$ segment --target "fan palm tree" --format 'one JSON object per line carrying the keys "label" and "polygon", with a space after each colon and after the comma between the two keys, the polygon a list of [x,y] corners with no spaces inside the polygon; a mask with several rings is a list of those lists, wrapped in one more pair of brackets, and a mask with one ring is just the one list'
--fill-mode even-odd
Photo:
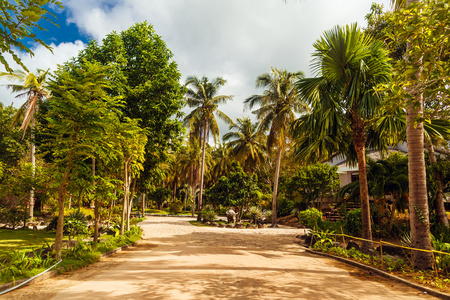
{"label": "fan palm tree", "polygon": [[248,116],[242,118],[238,118],[236,124],[230,126],[229,130],[234,130],[227,133],[223,136],[223,141],[229,141],[229,145],[232,149],[232,154],[241,164],[246,172],[253,173],[256,165],[262,162],[265,158],[265,149],[264,132],[258,130],[259,124],[253,124]]}
{"label": "fan palm tree", "polygon": [[232,100],[232,96],[222,95],[218,95],[218,92],[221,87],[225,85],[226,80],[221,77],[214,78],[211,83],[207,77],[203,77],[200,79],[195,76],[189,76],[186,81],[187,93],[186,91],[185,99],[188,106],[195,109],[188,114],[184,119],[184,123],[190,125],[191,131],[194,130],[200,138],[202,149],[202,156],[200,174],[200,191],[198,203],[199,210],[201,210],[202,204],[203,183],[204,179],[206,144],[210,133],[216,142],[219,135],[219,129],[215,115],[217,116],[228,124],[233,124],[232,120],[225,114],[221,111],[217,109],[218,105],[224,103],[229,100]]}
{"label": "fan palm tree", "polygon": [[[46,88],[46,82],[49,69],[45,71],[40,69],[39,68],[37,74],[30,72],[25,72],[21,70],[17,70],[11,73],[3,72],[0,73],[0,77],[4,78],[15,83],[7,84],[6,86],[11,89],[13,93],[18,93],[15,98],[26,97],[26,101],[19,109],[13,118],[13,122],[17,124],[23,116],[23,120],[20,129],[24,130],[23,137],[25,134],[27,129],[31,124],[31,140],[30,144],[31,152],[31,159],[33,174],[34,177],[35,163],[35,150],[34,137],[35,117],[39,104],[46,99],[50,97],[50,93]],[[31,219],[33,219],[34,205],[34,192],[33,188],[30,192],[30,201],[29,214]]]}
{"label": "fan palm tree", "polygon": [[[343,28],[338,26],[324,34],[314,45],[316,50],[313,56],[313,67],[318,77],[299,80],[297,85],[300,92],[313,108],[312,114],[302,118],[293,126],[298,136],[307,136],[299,141],[300,150],[297,155],[304,157],[308,155],[329,156],[333,153],[340,153],[357,160],[359,171],[360,197],[362,210],[363,236],[367,241],[372,239],[365,153],[366,146],[378,148],[383,145],[381,139],[368,140],[369,130],[368,122],[376,115],[381,99],[373,89],[376,85],[387,81],[391,70],[386,50],[381,42],[375,40],[361,32],[358,26],[354,24]],[[371,242],[365,242],[363,246],[367,249],[373,246]]]}
{"label": "fan palm tree", "polygon": [[280,169],[281,159],[289,133],[288,129],[290,125],[296,118],[295,113],[303,113],[309,111],[309,107],[303,102],[299,94],[293,84],[303,76],[301,72],[294,73],[283,70],[272,68],[271,72],[263,74],[257,77],[256,84],[258,88],[266,88],[262,95],[254,95],[246,99],[244,102],[251,110],[257,104],[261,107],[253,112],[260,121],[260,126],[259,131],[263,131],[269,130],[267,141],[267,148],[269,153],[276,148],[277,154],[276,167],[274,176],[272,208],[273,212],[272,217],[272,226],[276,226],[277,210],[277,192]]}

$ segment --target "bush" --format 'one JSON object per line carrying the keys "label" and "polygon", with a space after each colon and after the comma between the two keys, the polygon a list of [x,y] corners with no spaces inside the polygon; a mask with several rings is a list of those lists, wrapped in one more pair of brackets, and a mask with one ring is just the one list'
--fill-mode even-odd
{"label": "bush", "polygon": [[315,208],[311,208],[304,211],[301,211],[298,215],[299,222],[307,227],[311,229],[319,229],[321,225],[322,221],[322,213],[318,210]]}
{"label": "bush", "polygon": [[256,224],[259,219],[260,221],[263,217],[263,213],[259,207],[254,206],[250,208],[248,212],[248,215],[251,221],[252,222]]}
{"label": "bush", "polygon": [[172,214],[177,214],[181,212],[183,207],[183,205],[181,201],[177,200],[175,201],[170,203],[169,206],[169,212]]}
{"label": "bush", "polygon": [[203,220],[206,221],[213,221],[216,219],[217,215],[211,206],[207,205],[206,205],[200,213]]}
{"label": "bush", "polygon": [[345,232],[349,234],[350,235],[357,236],[361,236],[362,232],[362,209],[361,208],[348,211],[345,217],[344,228],[345,228]]}

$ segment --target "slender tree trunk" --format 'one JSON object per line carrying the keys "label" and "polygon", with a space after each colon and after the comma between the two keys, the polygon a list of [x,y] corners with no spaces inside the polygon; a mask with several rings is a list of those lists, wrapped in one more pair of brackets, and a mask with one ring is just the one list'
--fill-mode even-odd
{"label": "slender tree trunk", "polygon": [[280,146],[278,150],[277,158],[276,167],[274,178],[273,189],[272,212],[272,227],[276,227],[277,225],[277,192],[279,176],[281,162],[282,152],[284,147]]}
{"label": "slender tree trunk", "polygon": [[[34,134],[35,122],[35,118],[33,115],[31,122],[31,137],[30,150],[32,169],[32,176],[34,179],[35,175],[36,162],[35,159],[35,146],[34,139],[35,135]],[[30,221],[33,221],[34,215],[34,206],[35,202],[34,195],[35,197],[34,188],[33,186],[30,191],[29,206],[29,213]],[[24,224],[24,228],[25,226],[27,224]]]}
{"label": "slender tree trunk", "polygon": [[[136,176],[133,180],[131,191],[128,202],[129,202],[127,208],[128,208],[127,213],[127,223],[126,227],[128,232],[130,229],[130,217],[132,209],[133,200],[135,192],[137,179]],[[131,174],[130,177],[130,181],[128,182],[131,182]]]}
{"label": "slender tree trunk", "polygon": [[99,225],[99,218],[100,220],[99,211],[99,202],[95,192],[95,185],[96,183],[94,178],[95,176],[95,165],[96,161],[94,157],[92,160],[92,174],[93,178],[92,183],[93,187],[94,203],[94,247],[96,250],[98,241]]}
{"label": "slender tree trunk", "polygon": [[207,132],[206,123],[204,124],[203,135],[202,154],[201,166],[200,181],[200,188],[198,200],[198,208],[199,212],[197,220],[200,221],[201,217],[201,215],[200,213],[202,209],[202,201],[203,187],[204,175],[205,155],[206,148]]}
{"label": "slender tree trunk", "polygon": [[[370,214],[370,206],[368,188],[366,169],[365,144],[365,140],[361,142],[355,142],[355,149],[357,153],[358,163],[359,180],[360,192],[360,197],[362,213],[362,236],[364,239],[372,241],[372,236]],[[373,242],[363,241],[362,246],[363,251],[367,251],[373,247]]]}
{"label": "slender tree trunk", "polygon": [[[409,187],[409,205],[411,232],[412,247],[420,249],[431,250],[431,243],[429,217],[426,180],[426,171],[424,153],[424,138],[423,123],[417,121],[417,117],[421,117],[423,113],[424,102],[423,95],[414,91],[414,83],[407,91],[413,96],[407,104],[407,114],[406,125],[407,137],[408,159]],[[428,252],[414,251],[412,253],[415,267],[422,269],[428,269],[432,267],[432,254]],[[407,56],[408,63],[413,64],[416,70],[414,77],[421,78],[421,71],[422,61],[411,61]],[[407,6],[421,1],[417,0],[407,0]],[[407,41],[407,52],[411,47],[411,43]]]}
{"label": "slender tree trunk", "polygon": [[436,170],[436,164],[437,162],[433,145],[429,140],[426,144],[427,151],[429,156],[430,163],[434,173],[434,177],[438,185],[438,188],[435,200],[436,208],[436,212],[438,217],[441,224],[447,227],[449,226],[449,223],[444,204],[444,183],[440,172]]}
{"label": "slender tree trunk", "polygon": [[123,207],[121,224],[120,235],[124,235],[125,229],[125,221],[127,217],[128,206],[129,188],[130,185],[128,171],[128,166],[129,162],[126,160],[124,163],[124,194]]}
{"label": "slender tree trunk", "polygon": [[145,199],[146,195],[144,192],[142,195],[142,217],[146,216],[145,215]]}

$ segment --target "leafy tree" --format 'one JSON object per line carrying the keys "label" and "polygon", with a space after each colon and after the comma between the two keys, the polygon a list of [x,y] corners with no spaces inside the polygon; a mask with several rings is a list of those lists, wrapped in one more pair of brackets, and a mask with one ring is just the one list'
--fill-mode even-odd
{"label": "leafy tree", "polygon": [[[35,116],[39,106],[44,100],[51,96],[46,88],[46,82],[49,69],[45,71],[38,69],[38,74],[17,70],[11,73],[0,72],[0,76],[17,83],[13,83],[6,85],[15,93],[20,93],[15,97],[25,97],[27,98],[25,102],[14,116],[13,123],[18,122],[19,118],[24,115],[20,129],[24,131],[23,136],[24,136],[27,129],[31,122],[31,141],[30,145],[31,153],[31,161],[34,170],[36,164],[35,159],[35,153],[34,132],[36,121]],[[34,190],[30,189],[30,209],[29,214],[31,219],[33,219],[34,207]]]}
{"label": "leafy tree", "polygon": [[236,206],[239,211],[238,220],[241,220],[243,209],[249,205],[255,204],[257,199],[261,196],[261,192],[258,186],[258,179],[256,174],[250,175],[244,171],[239,164],[235,162],[233,165],[233,170],[230,174],[229,178],[223,177],[212,187],[205,193],[212,203],[219,204],[226,206]]}
{"label": "leafy tree", "polygon": [[32,29],[45,30],[38,22],[44,20],[56,25],[48,16],[55,16],[48,11],[47,7],[53,5],[62,9],[63,7],[60,1],[52,0],[17,0],[13,1],[5,0],[0,0],[0,37],[2,41],[0,48],[0,61],[8,72],[13,72],[5,58],[4,53],[10,54],[16,63],[28,71],[14,51],[14,47],[24,51],[32,56],[34,54],[25,41],[31,38],[35,44],[39,44],[50,50],[52,49],[43,41],[37,38]]}
{"label": "leafy tree", "polygon": [[206,145],[210,133],[213,137],[215,141],[219,135],[219,127],[218,127],[215,115],[216,115],[227,123],[229,124],[233,124],[232,120],[221,111],[217,109],[218,105],[232,99],[232,96],[218,95],[219,89],[227,82],[221,77],[217,77],[210,82],[207,77],[203,77],[200,79],[194,76],[189,76],[186,81],[186,85],[188,89],[185,96],[186,104],[191,108],[196,108],[184,118],[184,123],[189,125],[191,129],[200,139],[202,147],[202,156],[200,172],[200,188],[198,204],[200,210],[201,210],[202,202],[203,186],[205,165]]}
{"label": "leafy tree", "polygon": [[334,191],[338,188],[340,183],[339,179],[339,175],[337,172],[337,166],[332,167],[330,164],[316,164],[314,165],[300,167],[296,173],[291,177],[290,177],[285,185],[285,192],[287,197],[295,201],[306,203],[306,206],[319,201],[326,197],[331,196]]}
{"label": "leafy tree", "polygon": [[267,141],[267,148],[269,153],[275,148],[277,152],[276,168],[274,176],[272,208],[273,212],[272,217],[272,226],[276,226],[277,212],[277,197],[278,181],[282,154],[285,149],[286,141],[289,136],[289,126],[295,119],[295,113],[304,113],[310,109],[302,100],[297,90],[294,86],[295,82],[302,77],[302,72],[292,73],[285,70],[280,70],[272,68],[271,73],[266,73],[257,77],[256,86],[265,88],[263,95],[254,95],[246,99],[244,103],[251,109],[256,105],[261,105],[258,109],[253,112],[260,121],[260,131],[264,131],[269,130]]}
{"label": "leafy tree", "polygon": [[90,168],[85,162],[92,157],[103,157],[114,153],[114,145],[110,144],[108,137],[105,138],[105,132],[109,132],[114,121],[117,117],[119,103],[116,98],[112,98],[106,93],[105,89],[110,87],[106,75],[108,71],[106,67],[86,62],[82,65],[68,64],[59,67],[55,73],[55,77],[49,83],[49,88],[52,93],[52,98],[48,101],[49,107],[46,117],[48,124],[48,135],[44,145],[52,150],[52,158],[61,177],[59,181],[58,196],[58,203],[59,209],[57,229],[55,242],[58,260],[61,256],[62,237],[64,221],[64,205],[68,187],[78,174],[90,173]]}
{"label": "leafy tree", "polygon": [[265,147],[264,132],[258,130],[258,124],[252,124],[249,117],[245,117],[241,118],[238,118],[236,124],[230,125],[230,131],[223,136],[223,141],[229,141],[228,145],[232,148],[232,154],[244,167],[247,172],[252,173],[256,167],[256,165],[262,162],[266,158]]}
{"label": "leafy tree", "polygon": [[141,22],[120,33],[112,33],[107,35],[100,46],[96,41],[91,41],[85,50],[81,52],[76,60],[81,62],[85,59],[98,62],[103,65],[109,66],[109,76],[111,83],[108,90],[111,95],[121,96],[125,104],[121,109],[125,117],[138,120],[138,126],[146,130],[147,140],[145,148],[145,154],[144,171],[137,186],[143,189],[151,185],[151,181],[158,164],[167,160],[168,149],[176,150],[181,143],[182,124],[177,118],[181,116],[181,110],[183,103],[184,88],[179,82],[181,77],[177,65],[172,59],[173,55],[167,47],[161,37],[157,35],[152,25],[145,22]]}
{"label": "leafy tree", "polygon": [[[371,134],[371,129],[368,122],[379,113],[377,109],[381,102],[381,96],[373,91],[377,84],[386,83],[389,78],[391,69],[386,50],[381,42],[361,32],[357,25],[343,27],[337,27],[325,33],[314,45],[316,50],[313,56],[313,67],[319,77],[299,80],[298,87],[304,97],[314,109],[311,114],[303,117],[295,124],[298,140],[299,157],[312,157],[329,158],[334,153],[345,154],[350,160],[356,156],[358,162],[361,206],[363,213],[363,237],[367,240],[372,240],[370,217],[369,196],[366,173],[366,161],[365,154],[366,144],[377,149],[386,149],[387,143],[386,139],[381,139],[379,134]],[[363,242],[364,249],[372,246],[372,242]]]}
{"label": "leafy tree", "polygon": [[14,107],[10,106],[6,107],[0,102],[0,161],[5,167],[8,166],[9,168],[17,166],[21,158],[25,155],[25,151],[27,150],[27,140],[23,140],[17,126],[12,126],[12,120],[17,111]]}
{"label": "leafy tree", "polygon": [[168,200],[171,194],[171,190],[164,187],[156,187],[155,189],[148,194],[149,199],[150,199],[156,203],[158,209],[161,209],[164,202]]}

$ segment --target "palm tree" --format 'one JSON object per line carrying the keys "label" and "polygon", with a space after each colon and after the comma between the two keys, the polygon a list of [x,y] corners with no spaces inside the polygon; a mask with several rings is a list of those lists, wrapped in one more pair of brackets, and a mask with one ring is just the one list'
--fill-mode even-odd
{"label": "palm tree", "polygon": [[202,203],[202,198],[205,162],[206,144],[210,133],[216,141],[219,134],[219,129],[215,115],[216,113],[217,116],[228,124],[233,124],[232,120],[225,114],[221,111],[217,109],[218,105],[224,103],[229,100],[232,100],[232,96],[218,95],[218,92],[221,87],[225,85],[226,80],[221,77],[214,78],[211,83],[207,77],[203,77],[200,79],[195,76],[189,76],[186,81],[187,93],[186,91],[185,99],[188,106],[195,109],[188,114],[184,120],[184,124],[189,124],[191,129],[195,130],[200,138],[202,149],[202,154],[200,178],[200,191],[198,203],[199,209],[201,211]]}
{"label": "palm tree", "polygon": [[228,144],[232,149],[232,153],[242,165],[244,170],[252,174],[254,171],[255,167],[265,159],[265,149],[264,132],[258,130],[259,124],[253,124],[248,116],[242,118],[238,118],[236,124],[230,126],[229,130],[234,130],[227,133],[223,136],[223,140],[226,141],[232,140]]}
{"label": "palm tree", "polygon": [[271,72],[263,74],[257,77],[255,86],[265,88],[263,95],[254,95],[246,99],[244,102],[250,109],[257,104],[261,107],[253,112],[261,122],[259,131],[264,131],[270,128],[267,140],[267,148],[269,152],[276,148],[277,152],[276,168],[274,176],[272,208],[273,212],[272,217],[272,226],[276,226],[277,210],[277,195],[278,181],[280,170],[281,159],[289,133],[288,129],[290,125],[295,119],[295,113],[303,113],[309,110],[309,107],[302,101],[300,96],[293,84],[302,77],[302,72],[293,73],[283,70],[272,68]]}
{"label": "palm tree", "polygon": [[[34,177],[35,163],[35,149],[34,138],[35,116],[40,103],[44,100],[50,97],[50,94],[46,88],[46,81],[49,70],[48,68],[46,71],[39,69],[37,75],[33,73],[17,70],[11,73],[3,72],[0,73],[0,77],[4,77],[8,80],[16,83],[7,84],[6,86],[11,89],[13,93],[19,93],[15,98],[23,97],[27,97],[26,101],[19,109],[13,118],[13,123],[18,123],[19,119],[24,116],[20,129],[24,131],[23,135],[25,135],[27,129],[31,122],[31,140],[30,144],[31,152],[31,159],[33,174]],[[33,219],[34,205],[34,190],[31,188],[30,195],[30,204],[29,211],[30,219]]]}
{"label": "palm tree", "polygon": [[231,149],[229,144],[222,143],[218,143],[214,149],[213,149],[211,154],[212,158],[212,166],[210,174],[211,180],[213,183],[217,182],[220,177],[229,175],[232,169],[232,165],[233,159],[232,161]]}
{"label": "palm tree", "polygon": [[[424,110],[424,98],[422,93],[414,92],[415,86],[413,79],[406,91],[412,97],[406,103],[407,119],[406,124],[409,165],[409,194],[410,200],[409,204],[411,232],[411,242],[413,247],[427,250],[431,250],[431,243],[427,193],[425,159],[423,150],[425,145],[424,140],[424,125],[422,121],[418,121],[418,117],[422,117]],[[432,267],[432,262],[433,258],[431,252],[413,251],[413,257],[414,265],[421,269],[427,269]],[[422,60],[412,61],[408,53],[411,48],[411,44],[412,40],[407,40],[407,46],[406,63],[412,67],[410,68],[417,71],[410,78],[421,78]],[[391,3],[394,9],[398,10],[407,7],[414,3],[419,3],[421,0],[392,0]]]}
{"label": "palm tree", "polygon": [[[373,147],[379,147],[383,145],[379,139],[368,141],[369,133],[368,121],[376,115],[381,99],[373,90],[375,86],[388,80],[391,68],[388,59],[387,52],[381,42],[375,40],[361,32],[356,24],[342,28],[338,26],[324,34],[314,45],[316,50],[313,56],[313,68],[319,77],[300,80],[297,86],[304,97],[313,107],[312,114],[301,119],[294,125],[297,136],[306,135],[300,142],[301,149],[299,153],[301,158],[314,153],[320,156],[329,156],[333,153],[339,153],[344,154],[351,159],[356,157],[359,170],[360,196],[362,210],[363,238],[367,240],[372,240],[368,187],[367,183],[365,149],[367,144]],[[373,246],[371,242],[366,242],[362,245],[367,249]]]}

